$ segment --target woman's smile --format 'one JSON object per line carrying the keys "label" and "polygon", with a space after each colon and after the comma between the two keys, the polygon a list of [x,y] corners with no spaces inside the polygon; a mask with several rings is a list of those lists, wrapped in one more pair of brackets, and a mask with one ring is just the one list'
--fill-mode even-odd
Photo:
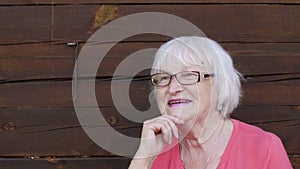
{"label": "woman's smile", "polygon": [[191,103],[192,101],[188,99],[182,98],[177,98],[173,99],[170,99],[167,104],[170,108],[177,107],[185,106]]}

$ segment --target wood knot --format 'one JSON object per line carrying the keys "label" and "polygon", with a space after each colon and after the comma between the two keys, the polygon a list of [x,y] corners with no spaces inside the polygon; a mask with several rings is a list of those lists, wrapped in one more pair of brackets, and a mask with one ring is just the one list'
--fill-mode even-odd
{"label": "wood knot", "polygon": [[55,158],[50,157],[46,157],[47,162],[51,164],[56,166],[56,168],[61,169],[65,168],[64,167],[61,163],[61,160],[54,157]]}
{"label": "wood knot", "polygon": [[3,127],[4,130],[7,131],[11,131],[15,129],[16,127],[14,123],[12,122],[6,122]]}
{"label": "wood knot", "polygon": [[118,117],[116,116],[110,116],[107,118],[107,122],[111,125],[113,125],[117,123],[118,121]]}
{"label": "wood knot", "polygon": [[60,163],[60,159],[48,157],[46,157],[47,162],[52,164],[55,165],[56,165]]}
{"label": "wood knot", "polygon": [[116,12],[118,8],[116,6],[112,5],[102,5],[95,13],[94,23],[93,24],[92,29],[95,30],[102,27],[103,26],[108,23],[108,22],[113,20],[116,16]]}

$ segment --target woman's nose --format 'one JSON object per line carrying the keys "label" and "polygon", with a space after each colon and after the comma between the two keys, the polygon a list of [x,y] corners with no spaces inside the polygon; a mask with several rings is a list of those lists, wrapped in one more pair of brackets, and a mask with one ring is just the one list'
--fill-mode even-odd
{"label": "woman's nose", "polygon": [[183,90],[183,88],[181,84],[179,83],[175,77],[172,77],[169,85],[168,86],[168,92],[173,95]]}

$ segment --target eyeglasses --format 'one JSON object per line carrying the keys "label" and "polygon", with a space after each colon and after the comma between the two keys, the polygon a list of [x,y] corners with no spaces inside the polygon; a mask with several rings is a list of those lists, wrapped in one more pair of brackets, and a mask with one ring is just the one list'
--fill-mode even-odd
{"label": "eyeglasses", "polygon": [[167,73],[158,73],[151,75],[151,83],[153,86],[160,87],[166,86],[170,84],[172,77],[175,77],[178,82],[179,83],[183,85],[188,85],[193,84],[199,82],[204,79],[210,77],[215,76],[212,74],[203,74],[197,71],[185,71],[175,74],[171,75]]}

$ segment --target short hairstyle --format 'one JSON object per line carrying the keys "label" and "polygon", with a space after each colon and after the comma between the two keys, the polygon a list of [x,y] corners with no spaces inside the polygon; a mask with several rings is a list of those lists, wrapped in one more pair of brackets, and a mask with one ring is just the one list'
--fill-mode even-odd
{"label": "short hairstyle", "polygon": [[177,59],[182,62],[185,66],[190,66],[194,65],[198,66],[203,67],[210,73],[214,73],[213,85],[213,89],[217,94],[216,108],[220,113],[223,118],[228,118],[233,111],[238,105],[241,94],[241,86],[240,77],[242,80],[242,75],[234,68],[231,57],[229,55],[217,42],[206,37],[188,36],[183,37],[179,37],[171,40],[160,47],[155,55],[151,73],[155,73],[163,67],[167,65],[167,58],[172,57],[172,59]]}

